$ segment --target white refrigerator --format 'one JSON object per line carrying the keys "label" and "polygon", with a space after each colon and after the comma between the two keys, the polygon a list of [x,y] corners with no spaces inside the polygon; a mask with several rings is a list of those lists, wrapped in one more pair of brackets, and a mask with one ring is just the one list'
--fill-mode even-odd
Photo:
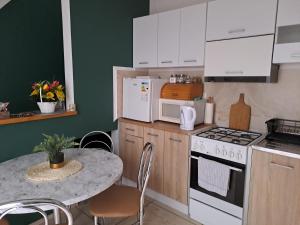
{"label": "white refrigerator", "polygon": [[167,81],[167,80],[156,78],[150,78],[123,78],[123,117],[126,118],[141,121],[148,122],[152,122],[159,119],[159,101],[161,88]]}

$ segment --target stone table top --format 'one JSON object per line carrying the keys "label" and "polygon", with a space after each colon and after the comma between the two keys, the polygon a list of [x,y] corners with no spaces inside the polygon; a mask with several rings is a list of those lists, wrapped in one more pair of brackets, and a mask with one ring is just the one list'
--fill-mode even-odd
{"label": "stone table top", "polygon": [[47,156],[46,153],[36,153],[23,156],[4,162],[0,164],[0,205],[7,202],[23,199],[48,198],[54,199],[62,202],[67,205],[71,205],[88,199],[102,192],[111,186],[122,176],[123,166],[122,160],[118,156],[106,151],[97,149],[68,149],[64,151],[65,155],[65,160],[75,159],[81,162],[83,166],[82,170],[75,174],[60,181],[40,182],[33,182],[26,179],[26,173],[28,168],[47,160]]}

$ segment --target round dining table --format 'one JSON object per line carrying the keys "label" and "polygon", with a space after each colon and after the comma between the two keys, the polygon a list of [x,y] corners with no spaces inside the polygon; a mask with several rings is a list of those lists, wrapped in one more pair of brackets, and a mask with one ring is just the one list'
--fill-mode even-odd
{"label": "round dining table", "polygon": [[[82,163],[82,169],[77,173],[61,180],[45,182],[34,182],[27,179],[26,176],[27,170],[32,166],[48,160],[45,152],[26,155],[4,162],[0,164],[0,206],[8,202],[26,199],[48,198],[60,201],[61,202],[68,206],[84,201],[102,192],[112,186],[115,182],[119,180],[122,174],[123,168],[122,160],[116,155],[107,151],[98,149],[64,149],[65,160],[76,160]],[[54,216],[56,224],[60,222],[59,213],[57,209],[44,207],[43,210],[54,210]]]}

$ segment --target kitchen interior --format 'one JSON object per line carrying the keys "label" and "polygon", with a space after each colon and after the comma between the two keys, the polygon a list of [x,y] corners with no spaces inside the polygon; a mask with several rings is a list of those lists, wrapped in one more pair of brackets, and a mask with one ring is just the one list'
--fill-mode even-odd
{"label": "kitchen interior", "polygon": [[[73,117],[74,126],[68,125],[78,138],[83,136],[83,131],[78,132],[83,126],[85,131],[98,128],[110,132],[115,152],[122,159],[123,167],[122,178],[115,183],[130,187],[136,187],[140,182],[138,177],[144,146],[150,143],[153,148],[153,159],[146,192],[144,225],[287,225],[300,225],[299,187],[300,159],[300,8],[300,0],[209,0],[149,0],[149,15],[130,18],[132,42],[132,63],[120,64],[118,60],[109,63],[109,79],[103,80],[102,93],[108,99],[97,99],[95,90],[87,90],[91,95],[86,102],[93,101],[93,106],[84,108],[76,93],[78,89],[86,91],[83,86],[91,83],[86,82],[73,84],[72,64],[74,67],[74,82],[78,77],[76,65],[81,61],[77,59],[72,62],[72,56],[71,35],[64,38],[64,47],[67,73],[65,79],[66,87],[67,107],[72,106],[70,111],[66,111],[62,117]],[[75,224],[94,224],[125,225],[134,223],[132,217],[126,220],[108,219],[100,222],[94,219],[85,201],[69,207],[76,216]],[[103,119],[102,123],[108,124],[104,129],[99,121],[88,121],[81,118],[81,126],[75,122],[82,115],[93,118],[91,111],[98,100],[101,102],[100,110],[96,111]],[[81,51],[93,52],[92,47],[84,47],[87,43],[79,48],[74,48],[73,57]],[[86,71],[92,72],[88,67],[99,62],[90,59],[85,66]],[[73,45],[85,36],[82,33],[74,39]],[[10,0],[0,0],[0,9],[7,4]],[[55,129],[40,126],[39,132]],[[51,120],[55,121],[56,115],[47,115]],[[72,35],[78,31],[76,26],[72,31]],[[5,104],[1,113],[7,113]],[[42,224],[39,220],[30,225]],[[90,26],[83,30],[88,33]],[[118,58],[116,52],[113,58]],[[113,123],[108,120],[112,117]]]}
{"label": "kitchen interior", "polygon": [[299,213],[297,183],[297,173],[299,166],[300,137],[299,72],[300,30],[299,3],[293,0],[239,1],[220,1],[216,0],[174,9],[156,13],[153,0],[153,15],[133,19],[133,68],[114,68],[114,118],[119,120],[119,152],[124,164],[123,183],[133,185],[135,181],[133,172],[137,167],[135,156],[127,155],[133,148],[136,153],[143,143],[150,142],[154,143],[155,155],[154,167],[150,178],[148,196],[186,215],[196,222],[206,225],[233,225],[300,224]]}

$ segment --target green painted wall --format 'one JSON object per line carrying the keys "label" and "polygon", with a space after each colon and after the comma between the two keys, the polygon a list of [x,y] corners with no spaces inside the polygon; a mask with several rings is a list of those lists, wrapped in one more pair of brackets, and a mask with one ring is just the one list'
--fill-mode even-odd
{"label": "green painted wall", "polygon": [[[65,118],[36,122],[5,126],[0,126],[0,161],[4,161],[21,155],[30,153],[34,145],[40,142],[42,133],[52,134],[55,133],[79,137],[91,130],[98,129],[107,131],[115,128],[116,126],[112,121],[112,110],[113,106],[112,87],[112,65],[127,66],[132,66],[132,18],[148,14],[149,6],[149,0],[71,0],[71,6],[72,33],[73,45],[74,73],[75,97],[76,103],[79,111],[79,115],[71,118]],[[47,0],[51,2],[54,0]]]}
{"label": "green painted wall", "polygon": [[36,105],[29,96],[31,84],[35,81],[57,79],[63,81],[64,77],[63,44],[61,11],[60,0],[12,0],[9,4],[0,11],[0,101],[10,101],[10,111],[14,113],[18,112],[31,111],[37,108]]}

